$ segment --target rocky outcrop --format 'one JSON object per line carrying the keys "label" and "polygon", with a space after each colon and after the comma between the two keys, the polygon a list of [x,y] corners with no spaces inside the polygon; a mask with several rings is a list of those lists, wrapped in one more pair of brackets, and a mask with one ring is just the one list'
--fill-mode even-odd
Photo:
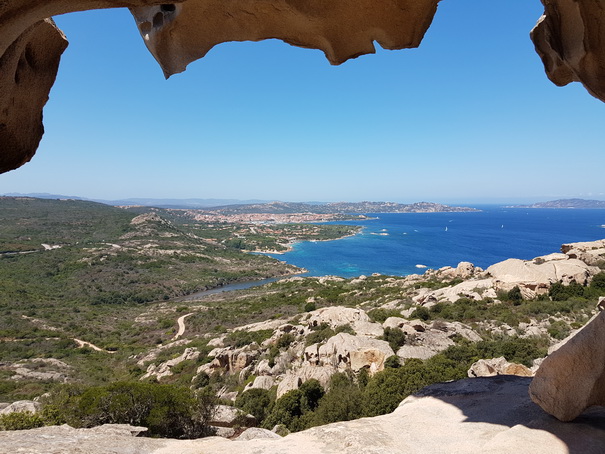
{"label": "rocky outcrop", "polygon": [[591,266],[595,266],[605,262],[605,240],[596,240],[598,241],[586,242],[579,242],[566,244],[562,244],[561,251],[571,258],[575,258],[581,260]]}
{"label": "rocky outcrop", "polygon": [[419,321],[412,321],[399,328],[406,333],[406,339],[405,343],[397,352],[397,356],[403,359],[415,358],[423,360],[427,359],[456,344],[452,339],[456,334],[468,340],[475,342],[482,340],[480,336],[470,328],[458,322],[450,322],[436,321],[429,326]]}
{"label": "rocky outcrop", "polygon": [[171,369],[184,361],[197,359],[201,353],[195,348],[186,348],[181,355],[158,365],[150,364],[147,369],[146,373],[139,379],[143,380],[153,376],[159,380],[164,377],[172,375]]}
{"label": "rocky outcrop", "polygon": [[203,373],[211,374],[218,370],[221,370],[230,373],[235,373],[241,371],[252,363],[260,354],[257,344],[251,344],[238,349],[234,349],[230,347],[214,349],[207,355],[215,358],[210,363],[200,366],[197,371],[198,374]]}
{"label": "rocky outcrop", "polygon": [[530,394],[532,399],[546,411],[562,421],[570,421],[576,418],[589,407],[593,405],[605,406],[605,339],[605,312],[600,312],[594,319],[563,345],[549,355],[543,362],[530,386]]}
{"label": "rocky outcrop", "polygon": [[310,312],[308,316],[305,320],[309,327],[316,327],[324,323],[328,325],[332,328],[337,328],[344,325],[350,326],[357,334],[377,337],[383,335],[383,329],[381,325],[377,323],[372,323],[368,315],[363,310],[355,308],[351,308],[340,306],[333,306],[323,308]]}
{"label": "rocky outcrop", "polygon": [[0,452],[26,452],[30,454],[74,454],[84,452],[88,454],[115,453],[162,454],[175,453],[254,454],[321,454],[331,452],[347,454],[416,454],[454,452],[461,454],[514,454],[529,452],[533,454],[601,454],[605,445],[605,409],[597,408],[588,412],[572,427],[549,416],[530,400],[527,394],[529,379],[515,376],[498,376],[486,378],[467,379],[449,383],[433,385],[404,400],[393,413],[377,417],[331,424],[291,434],[279,439],[257,439],[246,441],[232,441],[217,437],[195,440],[174,440],[133,437],[125,426],[119,431],[108,431],[105,425],[95,429],[73,429],[67,426],[44,427],[27,431],[0,432]]}
{"label": "rocky outcrop", "polygon": [[516,286],[520,288],[524,298],[529,299],[548,293],[551,284],[558,282],[567,285],[572,282],[584,285],[589,282],[592,276],[600,272],[599,267],[591,266],[576,258],[570,258],[567,254],[555,253],[525,261],[518,259],[509,259],[495,264],[487,268],[487,272],[493,277],[494,285],[497,290],[508,291]]}
{"label": "rocky outcrop", "polygon": [[482,359],[472,364],[468,371],[468,375],[470,378],[477,377],[486,377],[498,375],[512,375],[528,377],[534,376],[532,370],[522,364],[512,363],[508,362],[504,357],[497,357],[499,358],[486,359]]}
{"label": "rocky outcrop", "polygon": [[351,335],[346,333],[340,333],[330,338],[325,344],[318,347],[317,363],[320,365],[328,365],[342,370],[347,369],[358,371],[364,367],[368,368],[371,374],[384,369],[384,361],[395,353],[386,341]]}
{"label": "rocky outcrop", "polygon": [[530,34],[537,52],[540,56],[549,79],[558,86],[563,86],[575,81],[580,81],[591,94],[601,100],[605,100],[605,26],[605,8],[600,1],[554,0],[542,0],[546,11]]}
{"label": "rocky outcrop", "polygon": [[338,371],[335,367],[328,365],[317,366],[307,365],[303,365],[303,366],[289,370],[283,377],[277,388],[277,399],[286,393],[291,390],[297,389],[305,382],[312,379],[318,380],[318,381],[324,389],[328,389],[331,377]]}

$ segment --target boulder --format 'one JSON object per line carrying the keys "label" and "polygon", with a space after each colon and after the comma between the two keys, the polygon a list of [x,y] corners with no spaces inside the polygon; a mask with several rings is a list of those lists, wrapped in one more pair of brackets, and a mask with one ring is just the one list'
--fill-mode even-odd
{"label": "boulder", "polygon": [[290,390],[297,389],[305,382],[312,379],[317,379],[324,389],[327,389],[333,374],[337,372],[337,369],[329,365],[317,366],[304,365],[298,368],[291,369],[283,376],[282,380],[279,384],[277,390],[277,399]]}
{"label": "boulder", "polygon": [[605,312],[600,312],[584,327],[543,361],[532,382],[530,388],[531,399],[547,412],[562,421],[572,421],[592,405],[605,405],[605,338]]}
{"label": "boulder", "polygon": [[256,422],[254,416],[245,413],[234,407],[226,405],[217,405],[217,406],[209,424],[216,427],[225,427],[230,428],[236,425],[243,426],[253,426]]}
{"label": "boulder", "polygon": [[319,364],[324,365],[329,365],[342,370],[347,369],[357,371],[367,366],[371,374],[384,369],[384,361],[390,356],[394,355],[393,350],[386,341],[351,335],[346,333],[340,333],[330,338],[324,345],[320,346],[318,350],[319,360]]}
{"label": "boulder", "polygon": [[481,340],[480,336],[470,328],[458,322],[449,322],[437,321],[429,326],[415,322],[410,322],[411,326],[405,324],[402,329],[406,334],[406,342],[397,352],[397,356],[403,359],[416,358],[425,360],[456,344],[451,338],[455,335],[459,335],[473,342]]}
{"label": "boulder", "polygon": [[487,359],[482,359],[472,364],[468,371],[468,375],[470,378],[477,377],[486,377],[498,375],[513,375],[529,377],[533,376],[533,372],[527,367],[523,365],[509,362],[503,357]]}
{"label": "boulder", "polygon": [[455,270],[455,276],[462,279],[467,279],[473,276],[475,270],[475,266],[472,263],[468,262],[460,262],[457,266]]}
{"label": "boulder", "polygon": [[42,407],[40,403],[34,401],[24,400],[20,400],[22,401],[17,401],[10,404],[5,407],[0,411],[0,415],[4,415],[12,413],[28,412],[32,413],[36,413],[40,411]]}
{"label": "boulder", "polygon": [[521,289],[524,298],[531,298],[548,292],[550,285],[557,282],[567,285],[574,282],[584,285],[589,282],[592,276],[600,272],[599,267],[588,265],[579,259],[571,258],[565,254],[552,254],[535,258],[529,261],[525,261],[518,259],[508,259],[490,266],[486,271],[493,277],[495,289],[508,291],[517,286]]}
{"label": "boulder", "polygon": [[207,354],[214,358],[210,363],[200,366],[197,370],[197,374],[204,373],[211,374],[220,369],[229,373],[238,373],[251,364],[260,354],[257,344],[254,343],[240,348],[235,349],[231,347],[221,348],[215,348]]}
{"label": "boulder", "polygon": [[246,441],[256,439],[279,439],[283,437],[274,432],[267,429],[256,427],[250,427],[240,434],[235,440],[238,441]]}
{"label": "boulder", "polygon": [[336,328],[345,325],[349,325],[359,335],[364,335],[377,337],[383,335],[383,330],[381,325],[377,323],[372,323],[368,315],[361,309],[338,306],[332,306],[323,308],[310,312],[307,317],[306,321],[310,327],[318,326],[324,323],[328,324],[332,328]]}
{"label": "boulder", "polygon": [[254,381],[247,386],[246,386],[245,390],[257,388],[262,389],[268,390],[272,388],[275,383],[275,379],[270,376],[259,376],[254,379]]}

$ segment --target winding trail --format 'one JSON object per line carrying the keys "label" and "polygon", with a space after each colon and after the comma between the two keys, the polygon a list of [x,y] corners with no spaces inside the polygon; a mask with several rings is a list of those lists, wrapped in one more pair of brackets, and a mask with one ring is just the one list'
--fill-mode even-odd
{"label": "winding trail", "polygon": [[185,330],[185,324],[184,322],[186,318],[194,314],[195,313],[189,313],[187,314],[182,316],[178,318],[177,322],[179,327],[177,332],[175,336],[171,340],[174,341],[178,339],[184,334]]}
{"label": "winding trail", "polygon": [[88,347],[95,351],[108,353],[112,354],[116,352],[112,351],[109,351],[101,348],[89,342],[85,341],[75,338],[72,339],[78,344],[79,348],[86,347]]}

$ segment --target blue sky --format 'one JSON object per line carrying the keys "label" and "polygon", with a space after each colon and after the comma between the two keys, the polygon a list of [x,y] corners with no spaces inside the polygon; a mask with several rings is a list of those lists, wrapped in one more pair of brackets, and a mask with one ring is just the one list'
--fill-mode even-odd
{"label": "blue sky", "polygon": [[42,192],[108,199],[131,197],[178,198],[224,198],[302,201],[331,201],[388,200],[410,202],[423,200],[450,203],[506,203],[573,197],[605,199],[602,171],[605,167],[605,104],[593,98],[578,83],[559,89],[548,80],[528,34],[543,11],[539,1],[511,0],[503,1],[443,0],[419,50],[382,51],[332,67],[320,51],[296,48],[275,40],[258,43],[228,43],[216,47],[204,58],[191,64],[186,72],[165,80],[158,65],[147,51],[127,10],[118,9],[71,14],[54,18],[70,41],[44,113],[46,132],[36,156],[24,167],[0,176],[0,192]]}

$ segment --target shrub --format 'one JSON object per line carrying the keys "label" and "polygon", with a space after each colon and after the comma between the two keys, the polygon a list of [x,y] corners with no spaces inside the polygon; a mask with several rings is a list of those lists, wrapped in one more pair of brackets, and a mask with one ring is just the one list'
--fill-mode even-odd
{"label": "shrub", "polygon": [[431,317],[431,315],[428,309],[424,307],[419,307],[411,314],[411,318],[416,318],[424,321],[428,321]]}
{"label": "shrub", "polygon": [[395,353],[396,353],[399,348],[405,344],[406,335],[401,329],[397,328],[386,327],[383,334],[380,339],[387,341]]}
{"label": "shrub", "polygon": [[385,360],[384,367],[387,368],[397,368],[401,367],[401,363],[399,359],[396,355],[392,355]]}
{"label": "shrub", "polygon": [[289,333],[285,333],[278,339],[276,343],[276,347],[280,349],[289,347],[291,343],[295,341],[295,337],[293,334]]}
{"label": "shrub", "polygon": [[389,317],[401,317],[401,311],[394,309],[375,308],[377,309],[370,310],[367,314],[373,322],[382,323]]}
{"label": "shrub", "polygon": [[39,414],[35,414],[28,411],[23,412],[15,412],[3,415],[0,415],[0,430],[25,430],[40,427],[44,425],[44,420]]}
{"label": "shrub", "polygon": [[195,394],[188,387],[135,382],[119,382],[106,386],[92,387],[85,390],[73,387],[67,387],[51,395],[42,413],[57,423],[67,423],[75,427],[91,427],[103,424],[128,424],[147,427],[149,435],[174,438],[196,438],[210,434],[208,423],[215,406],[215,399],[208,391]]}
{"label": "shrub", "polygon": [[363,416],[363,392],[359,385],[354,384],[352,380],[342,373],[337,373],[331,378],[330,389],[320,400],[312,418],[312,425],[321,425],[339,421],[345,421],[355,419]]}
{"label": "shrub", "polygon": [[520,288],[516,286],[510,290],[507,294],[507,300],[512,302],[516,305],[520,304],[523,300],[522,294]]}
{"label": "shrub", "polygon": [[234,404],[243,411],[254,416],[256,419],[258,424],[262,424],[270,410],[273,403],[268,390],[253,388],[239,395]]}

